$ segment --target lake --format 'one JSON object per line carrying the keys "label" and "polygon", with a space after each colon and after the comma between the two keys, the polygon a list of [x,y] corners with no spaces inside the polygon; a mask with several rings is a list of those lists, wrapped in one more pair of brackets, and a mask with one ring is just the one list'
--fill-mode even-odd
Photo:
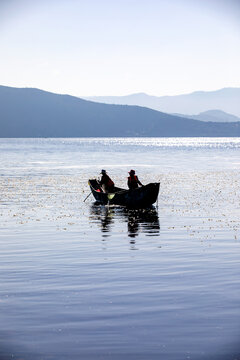
{"label": "lake", "polygon": [[[240,360],[240,138],[65,138],[61,139],[0,139],[0,302],[1,308],[0,359],[9,360],[73,360],[77,359],[126,360],[138,359],[185,360]],[[101,169],[105,169],[118,187],[126,187],[128,172],[133,168],[143,184],[161,181],[158,201],[153,208],[139,211],[110,206],[96,206],[88,186],[88,178],[99,178]]]}

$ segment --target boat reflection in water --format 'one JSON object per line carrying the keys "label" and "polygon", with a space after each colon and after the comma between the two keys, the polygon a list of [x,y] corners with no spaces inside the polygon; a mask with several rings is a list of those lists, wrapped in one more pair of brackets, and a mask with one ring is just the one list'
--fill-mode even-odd
{"label": "boat reflection in water", "polygon": [[131,210],[123,207],[115,206],[107,206],[97,205],[93,204],[90,209],[90,214],[89,218],[91,222],[94,222],[99,224],[102,232],[104,233],[104,236],[110,236],[113,227],[114,222],[118,220],[121,222],[124,220],[127,224],[127,232],[129,237],[134,238],[141,232],[146,234],[146,236],[157,236],[160,232],[160,226],[158,214],[157,209],[153,207],[146,209]]}

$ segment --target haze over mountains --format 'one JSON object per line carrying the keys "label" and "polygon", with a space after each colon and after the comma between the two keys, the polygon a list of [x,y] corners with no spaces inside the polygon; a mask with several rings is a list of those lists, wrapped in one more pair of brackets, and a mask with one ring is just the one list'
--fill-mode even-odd
{"label": "haze over mountains", "polygon": [[85,100],[75,97],[67,95],[60,95],[36,89],[28,88],[16,88],[0,86],[0,137],[109,137],[142,136],[166,137],[191,136],[240,136],[240,122],[230,123],[224,123],[206,122],[175,116],[139,106],[115,105],[103,104]]}
{"label": "haze over mountains", "polygon": [[214,122],[236,122],[240,121],[240,118],[236,116],[232,115],[220,110],[209,110],[196,115],[174,114],[171,115],[174,115],[197,120],[209,122],[209,121]]}
{"label": "haze over mountains", "polygon": [[155,96],[151,96],[144,93],[133,94],[126,96],[106,96],[84,97],[86,99],[103,103],[131,105],[136,105],[146,107],[163,112],[170,113],[176,113],[189,115],[196,114],[210,110],[221,110],[227,113],[240,117],[240,88],[224,88],[219,90],[206,92],[204,91],[199,91],[188,94],[173,96],[163,96],[159,97]]}

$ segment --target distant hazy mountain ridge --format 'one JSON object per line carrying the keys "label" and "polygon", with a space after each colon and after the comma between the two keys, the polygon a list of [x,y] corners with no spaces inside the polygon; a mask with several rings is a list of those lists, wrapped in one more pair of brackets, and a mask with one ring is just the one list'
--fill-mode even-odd
{"label": "distant hazy mountain ridge", "polygon": [[136,106],[112,105],[97,103],[66,95],[60,95],[36,89],[24,88],[23,89],[0,86],[0,137],[111,137],[144,136],[174,137],[183,136],[240,136],[240,122],[232,123],[222,123],[204,122],[180,117],[163,113],[147,108]]}
{"label": "distant hazy mountain ridge", "polygon": [[208,110],[210,111],[203,112],[199,114],[195,115],[174,114],[171,115],[173,115],[182,117],[187,118],[189,118],[201,121],[212,122],[239,122],[240,120],[240,118],[236,116],[229,114],[220,110]]}
{"label": "distant hazy mountain ridge", "polygon": [[146,107],[163,112],[170,113],[188,114],[186,115],[196,114],[210,110],[217,109],[236,116],[240,117],[240,88],[224,88],[219,90],[206,92],[202,91],[199,91],[188,94],[173,96],[160,96],[162,97],[152,96],[142,93],[125,96],[110,96],[88,97],[83,98],[103,103],[115,104],[136,105]]}

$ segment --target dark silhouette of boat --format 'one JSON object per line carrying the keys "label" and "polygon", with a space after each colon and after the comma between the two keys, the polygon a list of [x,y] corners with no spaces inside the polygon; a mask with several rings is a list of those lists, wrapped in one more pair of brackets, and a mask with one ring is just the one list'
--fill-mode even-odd
{"label": "dark silhouette of boat", "polygon": [[117,205],[124,206],[131,209],[141,209],[149,207],[154,204],[157,200],[159,191],[160,183],[150,183],[144,186],[132,190],[128,190],[116,187],[114,187],[114,191],[110,193],[103,192],[103,191],[99,183],[96,179],[90,179],[89,184],[91,191],[95,199],[98,204],[107,205],[107,204],[112,205]]}

